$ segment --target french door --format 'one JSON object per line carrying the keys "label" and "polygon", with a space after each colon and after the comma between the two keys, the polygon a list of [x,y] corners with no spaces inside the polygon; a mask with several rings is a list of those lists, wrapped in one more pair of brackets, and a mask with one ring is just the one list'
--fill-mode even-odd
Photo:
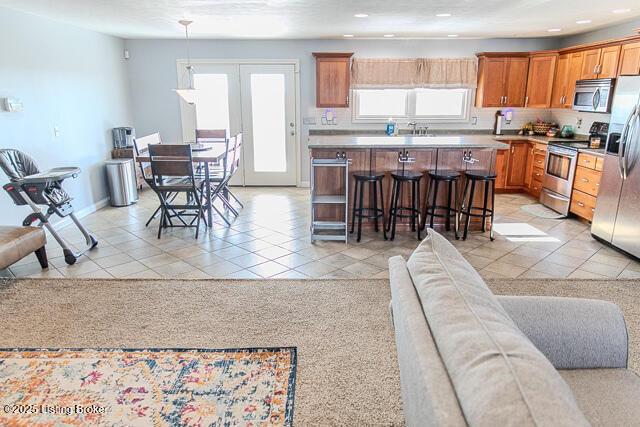
{"label": "french door", "polygon": [[297,160],[296,155],[296,105],[295,66],[291,64],[195,64],[194,86],[199,90],[195,105],[182,104],[183,137],[185,141],[193,141],[195,129],[226,129],[230,136],[243,132],[242,160],[240,169],[232,181],[232,185],[291,186],[296,185]]}

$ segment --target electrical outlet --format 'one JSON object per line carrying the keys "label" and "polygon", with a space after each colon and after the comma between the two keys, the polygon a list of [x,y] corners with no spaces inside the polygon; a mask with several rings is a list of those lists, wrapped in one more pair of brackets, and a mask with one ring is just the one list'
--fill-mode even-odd
{"label": "electrical outlet", "polygon": [[472,116],[474,117],[471,117],[471,125],[477,125],[477,122],[478,120],[476,116]]}
{"label": "electrical outlet", "polygon": [[303,120],[303,124],[310,125],[316,125],[316,118],[314,117],[304,117]]}
{"label": "electrical outlet", "polygon": [[581,117],[577,117],[576,120],[576,124],[578,128],[580,128],[582,124],[582,119]]}
{"label": "electrical outlet", "polygon": [[53,129],[53,136],[56,138],[60,137],[61,133],[60,128],[56,126]]}

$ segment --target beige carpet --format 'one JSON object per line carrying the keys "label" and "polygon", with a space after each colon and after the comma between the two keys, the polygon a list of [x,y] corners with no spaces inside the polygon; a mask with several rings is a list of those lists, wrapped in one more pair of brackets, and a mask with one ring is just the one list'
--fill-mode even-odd
{"label": "beige carpet", "polygon": [[[294,419],[295,425],[403,425],[403,421],[394,335],[388,311],[390,294],[387,280],[275,280],[255,281],[121,280],[25,280],[0,282],[0,347],[180,347],[215,348],[298,346],[298,365]],[[619,304],[624,311],[631,340],[631,366],[640,373],[640,281],[544,280],[493,280],[488,283],[497,294],[526,295],[553,295],[605,299]]]}
{"label": "beige carpet", "polygon": [[629,359],[629,367],[640,375],[640,280],[564,280],[548,279],[514,280],[492,279],[487,282],[494,293],[502,295],[538,295],[586,298],[608,300],[618,305],[623,311],[629,335],[630,346]]}
{"label": "beige carpet", "polygon": [[31,280],[9,281],[0,284],[0,347],[150,347],[163,348],[180,347],[215,348],[298,346],[298,362],[294,417],[294,425],[403,425],[403,419],[394,336],[388,309],[390,293],[387,280],[211,281],[160,280],[156,281],[71,280]]}

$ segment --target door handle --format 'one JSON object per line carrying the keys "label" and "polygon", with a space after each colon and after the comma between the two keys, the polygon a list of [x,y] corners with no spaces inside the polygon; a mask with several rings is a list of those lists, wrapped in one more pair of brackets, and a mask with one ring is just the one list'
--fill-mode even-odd
{"label": "door handle", "polygon": [[637,105],[630,114],[622,130],[619,142],[618,159],[619,172],[622,179],[626,179],[625,155],[626,149],[627,144],[626,143],[631,123],[634,119],[638,111],[638,105]]}
{"label": "door handle", "polygon": [[597,89],[594,93],[592,99],[592,103],[594,110],[597,110],[598,104],[599,106],[600,96],[600,89]]}

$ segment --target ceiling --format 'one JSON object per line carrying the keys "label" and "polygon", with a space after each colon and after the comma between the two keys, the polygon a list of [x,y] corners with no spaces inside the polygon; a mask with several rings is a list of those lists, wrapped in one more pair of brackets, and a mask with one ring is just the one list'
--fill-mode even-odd
{"label": "ceiling", "polygon": [[[195,21],[190,28],[194,38],[259,38],[282,39],[317,38],[342,38],[347,33],[359,38],[381,38],[386,34],[401,38],[446,38],[450,35],[466,38],[563,36],[588,31],[640,16],[640,4],[635,0],[461,0],[454,2],[446,0],[311,0],[0,0],[0,6],[38,15],[92,30],[125,38],[177,38],[183,36],[183,29],[176,21],[186,18]],[[355,18],[358,13],[369,14],[367,18]],[[577,20],[591,20],[591,23],[577,24]],[[436,17],[444,12],[452,15],[448,17]],[[623,13],[612,13],[625,9],[629,9]],[[554,28],[562,31],[548,32]]]}

